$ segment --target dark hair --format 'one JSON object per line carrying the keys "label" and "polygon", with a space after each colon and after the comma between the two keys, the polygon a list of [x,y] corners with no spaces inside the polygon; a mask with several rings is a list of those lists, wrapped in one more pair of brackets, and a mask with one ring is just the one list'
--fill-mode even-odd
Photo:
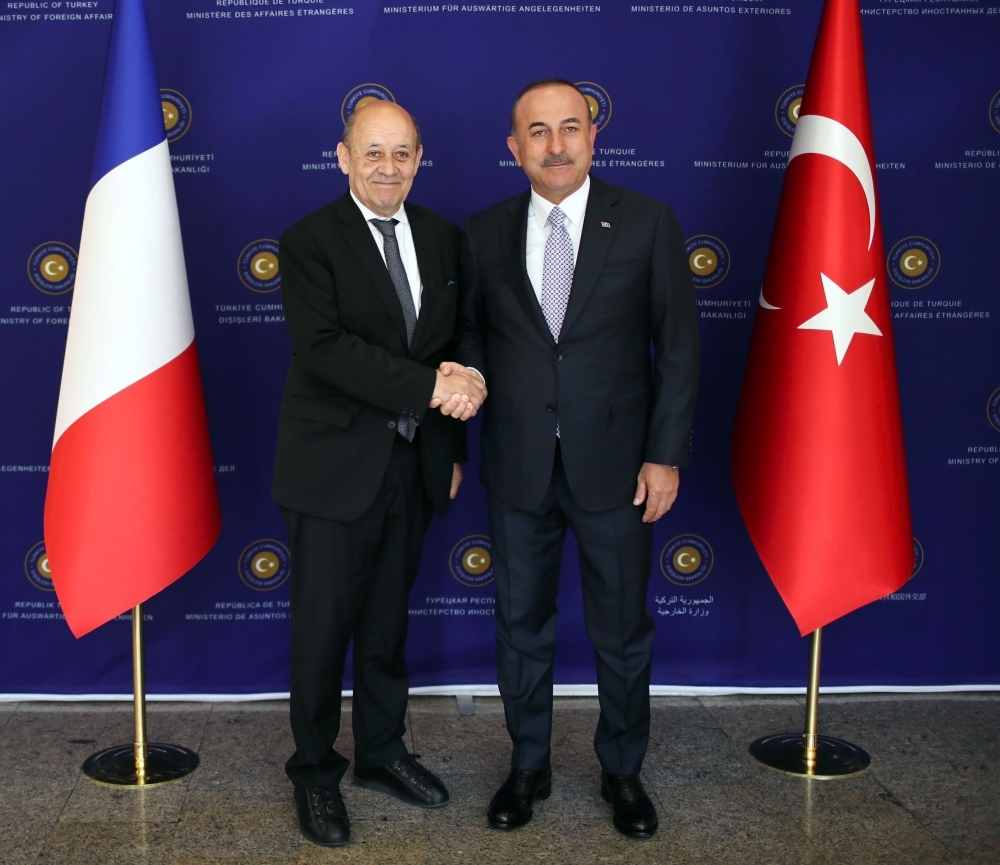
{"label": "dark hair", "polygon": [[[353,135],[356,124],[357,111],[354,111],[347,119],[341,139],[350,149],[352,145],[351,139]],[[402,109],[408,114],[416,134],[416,150],[422,146],[422,139],[420,130],[414,117],[406,109]]]}
{"label": "dark hair", "polygon": [[553,77],[551,78],[540,79],[530,83],[522,89],[516,98],[511,110],[510,121],[510,130],[513,135],[516,130],[516,113],[517,107],[522,98],[531,91],[545,87],[560,85],[569,87],[577,91],[581,96],[587,108],[586,117],[589,126],[592,122],[589,105],[582,93],[578,89],[575,84],[564,78]]}

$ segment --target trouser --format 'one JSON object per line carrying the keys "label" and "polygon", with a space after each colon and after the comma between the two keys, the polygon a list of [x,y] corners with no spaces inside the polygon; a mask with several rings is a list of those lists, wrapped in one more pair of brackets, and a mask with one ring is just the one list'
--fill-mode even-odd
{"label": "trouser", "polygon": [[654,621],[646,603],[652,552],[652,525],[641,522],[644,506],[628,505],[598,512],[584,510],[574,499],[566,479],[558,444],[552,478],[545,500],[537,511],[521,511],[490,496],[489,505],[491,541],[497,596],[496,609],[498,680],[513,748],[512,769],[541,770],[549,767],[552,718],[553,664],[557,615],[556,600],[562,550],[567,527],[572,529],[578,543],[587,634],[595,650],[600,713],[594,744],[602,769],[611,774],[638,774],[644,758],[649,736],[649,689]]}
{"label": "trouser", "polygon": [[418,445],[397,436],[383,482],[369,510],[355,522],[339,522],[282,509],[290,538],[292,559],[291,592],[292,646],[290,716],[296,751],[286,763],[286,773],[296,786],[307,787],[339,783],[349,762],[333,748],[340,730],[343,675],[348,648],[353,636],[353,726],[356,768],[369,769],[384,765],[409,753],[403,742],[409,682],[404,650],[408,621],[408,599],[419,564],[424,537],[432,513],[423,483]]}

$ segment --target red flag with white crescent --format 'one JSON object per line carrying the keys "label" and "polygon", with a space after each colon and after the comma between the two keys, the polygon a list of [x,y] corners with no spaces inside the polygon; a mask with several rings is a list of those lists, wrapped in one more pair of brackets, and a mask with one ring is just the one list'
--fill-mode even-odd
{"label": "red flag with white crescent", "polygon": [[792,146],[759,303],[731,448],[734,487],[744,520],[763,563],[803,635],[896,590],[909,578],[914,559],[904,450],[858,0],[826,0]]}

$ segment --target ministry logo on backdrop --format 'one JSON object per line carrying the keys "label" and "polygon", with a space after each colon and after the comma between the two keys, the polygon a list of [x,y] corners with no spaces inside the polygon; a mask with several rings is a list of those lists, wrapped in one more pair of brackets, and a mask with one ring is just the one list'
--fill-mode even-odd
{"label": "ministry logo on backdrop", "polygon": [[177,91],[170,89],[160,89],[160,95],[167,140],[172,143],[182,137],[189,131],[192,119],[192,111],[190,103],[184,95]]}
{"label": "ministry logo on backdrop", "polygon": [[915,560],[913,569],[908,580],[912,580],[921,570],[924,564],[925,557],[922,545],[914,535],[913,541]]}
{"label": "ministry logo on backdrop", "polygon": [[278,255],[279,249],[277,240],[263,238],[248,244],[240,254],[237,264],[239,277],[245,286],[255,292],[262,293],[272,292],[280,288],[281,280]]}
{"label": "ministry logo on backdrop", "polygon": [[69,245],[56,241],[50,241],[37,246],[29,256],[27,267],[28,276],[33,286],[47,295],[61,295],[72,289],[75,280],[77,263],[77,252]]}
{"label": "ministry logo on backdrop", "polygon": [[685,246],[694,286],[699,289],[713,288],[720,284],[730,272],[731,258],[727,247],[719,238],[709,235],[697,235],[685,241]]}
{"label": "ministry logo on backdrop", "polygon": [[489,536],[476,534],[464,538],[457,543],[450,553],[449,563],[452,576],[462,585],[475,588],[480,588],[492,582],[494,577]]}
{"label": "ministry logo on backdrop", "polygon": [[890,249],[887,259],[887,266],[889,274],[894,283],[903,289],[920,289],[926,287],[939,274],[941,263],[940,252],[933,242],[924,237],[912,236],[899,241]]}
{"label": "ministry logo on backdrop", "polygon": [[379,100],[395,102],[395,97],[388,89],[377,83],[365,83],[354,88],[345,96],[342,106],[342,121],[346,125],[348,119],[358,108],[372,101]]}
{"label": "ministry logo on backdrop", "polygon": [[994,129],[1000,134],[1000,90],[993,97],[990,103],[989,113],[990,121]]}
{"label": "ministry logo on backdrop", "polygon": [[606,90],[596,83],[584,81],[576,82],[576,86],[584,96],[588,104],[592,123],[597,126],[598,131],[603,131],[610,119],[612,112],[612,105],[610,97]]}
{"label": "ministry logo on backdrop", "polygon": [[987,404],[987,416],[990,424],[1000,433],[1000,387],[990,395]]}
{"label": "ministry logo on backdrop", "polygon": [[780,129],[790,137],[794,135],[797,124],[805,86],[801,84],[792,87],[783,92],[775,105],[775,120]]}
{"label": "ministry logo on backdrop", "polygon": [[286,581],[291,571],[290,553],[282,543],[271,539],[262,539],[251,544],[241,553],[238,563],[238,570],[241,580],[249,587],[258,591],[268,591],[278,588]]}
{"label": "ministry logo on backdrop", "polygon": [[705,539],[697,535],[687,534],[676,537],[667,543],[660,554],[660,567],[665,577],[671,582],[679,586],[688,587],[702,582],[711,571],[714,564],[714,551]]}
{"label": "ministry logo on backdrop", "polygon": [[43,540],[31,547],[24,560],[24,571],[30,583],[38,589],[50,592],[54,591],[49,561]]}

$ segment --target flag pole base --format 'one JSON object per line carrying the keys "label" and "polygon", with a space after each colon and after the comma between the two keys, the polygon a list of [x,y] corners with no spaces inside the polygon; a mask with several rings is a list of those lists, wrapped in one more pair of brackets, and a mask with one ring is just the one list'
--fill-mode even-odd
{"label": "flag pole base", "polygon": [[92,755],[83,763],[82,770],[87,776],[98,783],[119,786],[148,787],[167,783],[181,778],[191,773],[199,764],[199,758],[196,753],[184,747],[167,744],[149,743],[145,745],[145,771],[140,775],[137,771],[134,745],[130,744],[117,746],[100,751]]}
{"label": "flag pole base", "polygon": [[802,733],[787,733],[762,737],[751,744],[748,750],[758,761],[771,768],[789,775],[825,780],[849,777],[867,771],[871,761],[869,754],[861,748],[851,743],[825,735],[818,735],[811,760],[806,748],[805,739]]}

